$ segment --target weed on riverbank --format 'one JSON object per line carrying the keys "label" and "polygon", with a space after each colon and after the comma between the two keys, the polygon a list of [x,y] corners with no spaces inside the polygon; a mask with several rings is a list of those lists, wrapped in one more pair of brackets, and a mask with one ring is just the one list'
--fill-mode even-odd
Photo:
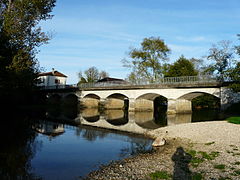
{"label": "weed on riverbank", "polygon": [[240,124],[240,117],[231,117],[226,120],[230,123],[239,124]]}

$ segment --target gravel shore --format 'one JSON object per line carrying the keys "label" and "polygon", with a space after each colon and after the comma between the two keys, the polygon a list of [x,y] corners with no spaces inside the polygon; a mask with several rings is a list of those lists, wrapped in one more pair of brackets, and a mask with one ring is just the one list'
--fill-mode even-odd
{"label": "gravel shore", "polygon": [[90,173],[86,179],[92,180],[96,179],[101,180],[124,180],[129,179],[138,180],[159,179],[163,178],[168,179],[208,179],[210,180],[217,179],[221,180],[228,179],[240,180],[240,125],[231,124],[225,121],[215,121],[213,122],[204,122],[184,124],[169,126],[150,131],[146,134],[151,137],[161,137],[165,138],[167,143],[163,147],[154,148],[153,152],[139,155],[119,161],[114,162],[106,166],[102,166],[99,170]]}

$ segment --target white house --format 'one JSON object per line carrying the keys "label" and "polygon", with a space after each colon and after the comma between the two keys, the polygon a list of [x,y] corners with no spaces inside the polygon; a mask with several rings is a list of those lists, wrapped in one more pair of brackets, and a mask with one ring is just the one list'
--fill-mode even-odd
{"label": "white house", "polygon": [[39,82],[38,81],[38,86],[43,86],[47,87],[52,86],[56,87],[59,86],[59,87],[61,86],[65,86],[66,84],[67,76],[57,71],[53,68],[51,72],[40,73],[38,76]]}

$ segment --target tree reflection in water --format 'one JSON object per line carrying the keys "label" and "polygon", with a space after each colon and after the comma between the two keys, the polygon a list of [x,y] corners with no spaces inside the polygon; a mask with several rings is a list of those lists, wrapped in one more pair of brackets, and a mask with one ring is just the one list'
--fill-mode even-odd
{"label": "tree reflection in water", "polygon": [[39,142],[35,141],[36,134],[31,128],[34,124],[28,116],[20,115],[14,111],[14,113],[10,112],[4,122],[2,120],[2,127],[4,128],[0,133],[1,146],[0,153],[0,175],[1,179],[5,179],[9,180],[16,179],[43,179],[33,173],[32,174],[31,159],[34,157],[37,150],[40,146]]}
{"label": "tree reflection in water", "polygon": [[108,132],[100,131],[102,130],[91,129],[87,129],[77,128],[76,131],[76,135],[79,136],[80,136],[89,141],[94,141],[98,138],[101,139],[107,136],[108,134]]}
{"label": "tree reflection in water", "polygon": [[131,138],[130,140],[130,137],[127,141],[129,142],[129,145],[126,147],[121,149],[121,151],[119,155],[121,158],[125,157],[129,155],[133,155],[132,156],[142,153],[146,153],[151,151],[152,149],[151,147],[152,141],[148,140],[150,139],[135,138]]}

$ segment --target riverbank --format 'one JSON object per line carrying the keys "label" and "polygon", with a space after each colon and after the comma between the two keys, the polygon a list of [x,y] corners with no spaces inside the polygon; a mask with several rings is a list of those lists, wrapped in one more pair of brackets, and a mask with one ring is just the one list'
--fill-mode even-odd
{"label": "riverbank", "polygon": [[240,179],[240,125],[232,124],[225,121],[216,121],[212,122],[206,122],[183,124],[173,126],[169,126],[148,132],[147,135],[153,137],[164,137],[167,141],[166,145],[158,148],[155,148],[153,152],[139,155],[135,157],[125,159],[102,167],[97,171],[90,173],[86,179],[90,179],[107,180],[114,179],[118,180],[123,179],[155,179],[159,178],[171,179],[174,177],[180,179],[188,179],[193,177],[196,179]]}

